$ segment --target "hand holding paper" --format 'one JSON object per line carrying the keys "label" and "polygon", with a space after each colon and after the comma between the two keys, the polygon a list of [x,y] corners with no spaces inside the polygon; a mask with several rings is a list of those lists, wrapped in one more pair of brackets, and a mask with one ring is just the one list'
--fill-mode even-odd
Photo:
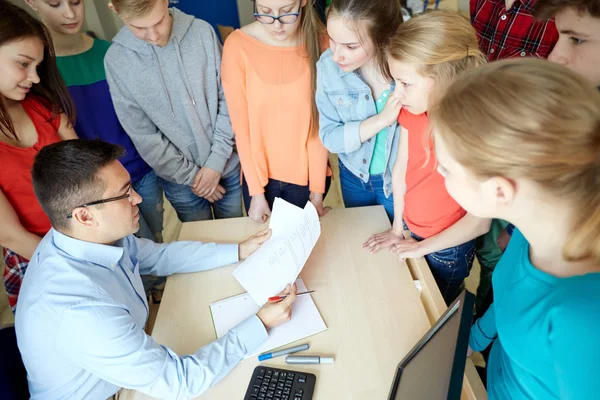
{"label": "hand holding paper", "polygon": [[318,214],[312,203],[308,202],[303,210],[279,198],[275,198],[270,223],[272,234],[271,238],[235,269],[233,275],[252,297],[257,304],[262,305],[266,303],[268,298],[279,293],[288,285],[295,281],[307,260],[320,235],[321,230]]}

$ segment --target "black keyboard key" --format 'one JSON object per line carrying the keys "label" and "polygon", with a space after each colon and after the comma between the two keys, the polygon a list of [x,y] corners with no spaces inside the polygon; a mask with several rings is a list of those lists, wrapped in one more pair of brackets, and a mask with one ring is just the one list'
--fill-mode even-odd
{"label": "black keyboard key", "polygon": [[279,382],[277,385],[277,389],[283,389],[285,386],[283,382]]}
{"label": "black keyboard key", "polygon": [[298,378],[298,382],[301,383],[306,383],[306,379],[300,378]]}
{"label": "black keyboard key", "polygon": [[265,368],[259,368],[257,372],[256,378],[257,377],[262,379],[264,377],[265,373]]}
{"label": "black keyboard key", "polygon": [[264,393],[259,393],[258,397],[257,395],[257,400],[265,400],[266,396]]}
{"label": "black keyboard key", "polygon": [[282,379],[286,379],[287,377],[287,373],[285,372],[281,372],[280,376]]}
{"label": "black keyboard key", "polygon": [[256,397],[259,393],[259,389],[258,387],[254,387],[251,392],[251,396]]}

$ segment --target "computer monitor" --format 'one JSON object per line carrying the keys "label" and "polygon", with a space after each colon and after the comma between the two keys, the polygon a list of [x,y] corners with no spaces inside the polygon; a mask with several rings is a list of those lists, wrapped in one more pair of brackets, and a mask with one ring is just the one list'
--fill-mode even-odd
{"label": "computer monitor", "polygon": [[398,365],[392,384],[388,400],[460,400],[470,331],[472,321],[475,296],[464,290],[459,297],[453,302],[435,324],[411,350]]}

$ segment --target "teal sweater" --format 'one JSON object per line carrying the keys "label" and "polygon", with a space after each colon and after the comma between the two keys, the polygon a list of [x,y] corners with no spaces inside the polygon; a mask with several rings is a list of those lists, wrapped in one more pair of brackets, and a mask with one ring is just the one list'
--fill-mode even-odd
{"label": "teal sweater", "polygon": [[583,400],[600,398],[600,283],[600,272],[566,278],[555,277],[536,269],[531,263],[529,257],[529,244],[520,231],[515,229],[511,240],[493,275],[494,302],[486,314],[474,324],[471,331],[470,346],[474,351],[481,351],[493,342],[488,365],[488,391],[490,399],[542,399]]}

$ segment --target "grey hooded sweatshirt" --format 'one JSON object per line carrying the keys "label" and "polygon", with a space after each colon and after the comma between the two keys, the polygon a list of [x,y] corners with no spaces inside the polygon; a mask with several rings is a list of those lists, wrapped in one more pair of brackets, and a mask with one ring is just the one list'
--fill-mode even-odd
{"label": "grey hooded sweatshirt", "polygon": [[166,47],[155,46],[136,38],[127,27],[123,27],[115,38],[105,57],[106,75],[115,109],[121,123],[142,157],[160,177],[179,184],[192,185],[199,168],[208,167],[226,176],[239,166],[238,154],[233,151],[234,137],[222,87],[220,74],[221,46],[213,29],[209,24],[186,14],[176,9],[172,9],[173,23],[172,32]]}

